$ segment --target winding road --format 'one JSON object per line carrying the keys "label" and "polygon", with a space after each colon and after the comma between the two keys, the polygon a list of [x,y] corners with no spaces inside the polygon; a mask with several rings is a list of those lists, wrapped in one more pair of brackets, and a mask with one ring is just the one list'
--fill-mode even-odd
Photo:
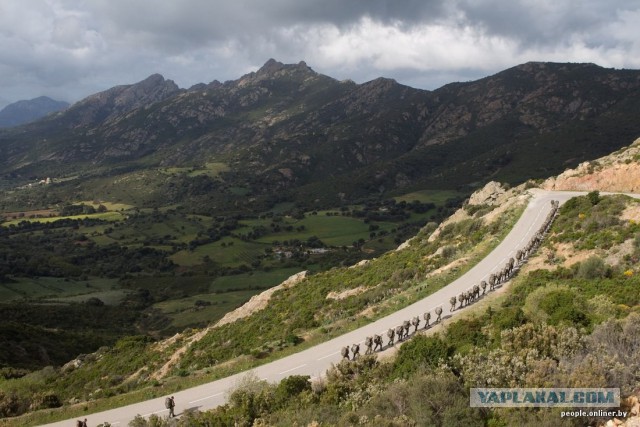
{"label": "winding road", "polygon": [[[587,194],[583,192],[569,192],[547,191],[532,189],[528,205],[520,218],[506,237],[492,252],[465,274],[445,287],[417,302],[383,318],[333,339],[300,352],[252,369],[256,377],[275,383],[289,375],[309,375],[313,378],[322,376],[331,365],[341,360],[340,349],[345,346],[350,346],[354,343],[361,343],[361,354],[365,348],[362,344],[366,336],[381,334],[387,344],[386,331],[415,316],[421,316],[421,327],[424,326],[423,313],[430,310],[432,322],[435,318],[434,309],[439,306],[443,309],[442,316],[444,320],[453,317],[466,309],[460,309],[450,312],[449,298],[467,290],[501,269],[510,257],[514,257],[517,250],[525,246],[542,225],[551,209],[551,200],[557,200],[562,204],[572,197]],[[242,377],[247,376],[247,371],[232,376],[174,393],[176,404],[176,416],[187,410],[208,410],[225,403],[227,391],[235,386]],[[94,426],[107,421],[113,426],[126,426],[137,415],[147,417],[153,414],[164,416],[168,414],[168,410],[164,408],[164,396],[98,413],[86,415],[89,425]],[[69,427],[73,425],[74,420],[66,420],[46,425],[53,427]],[[629,195],[640,199],[640,195]]]}

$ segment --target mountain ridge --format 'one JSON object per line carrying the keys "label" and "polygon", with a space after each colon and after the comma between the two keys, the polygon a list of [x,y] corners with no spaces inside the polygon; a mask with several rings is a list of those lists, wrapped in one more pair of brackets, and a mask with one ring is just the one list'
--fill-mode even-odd
{"label": "mountain ridge", "polygon": [[293,199],[306,198],[334,204],[345,198],[353,200],[374,193],[384,193],[418,185],[431,188],[471,188],[495,178],[516,184],[530,178],[543,178],[619,148],[618,141],[635,139],[640,133],[640,126],[634,118],[640,110],[640,71],[606,69],[592,64],[526,63],[473,82],[451,83],[433,91],[419,90],[382,77],[362,84],[340,81],[313,71],[306,63],[284,64],[271,59],[264,66],[235,80],[196,85],[184,90],[157,74],[135,84],[116,87],[81,100],[65,112],[12,132],[0,132],[0,172],[6,176],[112,174],[114,166],[126,165],[127,170],[144,170],[149,168],[198,166],[206,162],[222,162],[230,169],[218,178],[231,187],[248,187],[253,195],[277,194]]}
{"label": "mountain ridge", "polygon": [[6,106],[0,110],[0,128],[18,126],[41,118],[49,114],[58,112],[68,108],[70,104],[64,101],[58,101],[46,96],[41,96],[28,100],[23,100],[17,101]]}

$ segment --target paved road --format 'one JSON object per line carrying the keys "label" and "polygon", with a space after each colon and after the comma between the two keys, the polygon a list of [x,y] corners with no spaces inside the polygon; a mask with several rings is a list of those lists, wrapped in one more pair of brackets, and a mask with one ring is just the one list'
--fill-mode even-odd
{"label": "paved road", "polygon": [[[407,307],[358,329],[303,351],[253,369],[253,373],[259,378],[272,382],[276,382],[290,375],[309,375],[313,377],[322,376],[331,365],[340,361],[341,357],[339,350],[354,343],[363,343],[365,337],[375,334],[383,335],[385,345],[387,341],[385,334],[388,328],[398,326],[404,321],[430,310],[435,320],[434,309],[439,306],[443,309],[442,317],[447,319],[465,310],[450,311],[449,297],[457,295],[483,280],[487,280],[490,274],[498,272],[517,250],[522,248],[540,228],[551,208],[550,200],[557,200],[561,203],[585,192],[555,192],[536,190],[530,190],[533,196],[521,217],[507,236],[491,253],[463,276],[431,295]],[[191,409],[207,410],[225,403],[226,391],[235,386],[240,379],[246,375],[245,372],[175,393],[176,414]],[[86,416],[91,426],[107,421],[113,426],[126,426],[137,414],[147,417],[154,413],[164,417],[168,412],[164,407],[164,397],[162,397]],[[53,427],[68,427],[73,425],[73,419],[46,425]],[[361,345],[361,354],[365,346]],[[639,199],[640,195],[632,195]]]}

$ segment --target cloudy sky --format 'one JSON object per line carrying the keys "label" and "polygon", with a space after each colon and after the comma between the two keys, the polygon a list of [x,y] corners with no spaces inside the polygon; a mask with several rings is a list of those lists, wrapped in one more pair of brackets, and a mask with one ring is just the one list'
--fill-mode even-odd
{"label": "cloudy sky", "polygon": [[394,78],[401,83],[432,90],[448,82],[473,80],[527,61],[592,62],[608,67],[640,69],[640,2],[636,0],[22,0],[0,0],[0,107],[10,102],[44,95],[71,102],[116,85],[134,83],[157,71],[184,88],[199,82],[230,80],[257,69],[270,58],[287,63],[304,61],[316,71],[340,79],[350,78],[359,83],[381,76]]}

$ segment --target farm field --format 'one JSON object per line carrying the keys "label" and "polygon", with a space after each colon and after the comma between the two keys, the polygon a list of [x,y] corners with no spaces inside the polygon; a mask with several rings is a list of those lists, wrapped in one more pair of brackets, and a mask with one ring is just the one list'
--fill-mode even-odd
{"label": "farm field", "polygon": [[44,299],[61,302],[70,300],[79,301],[83,301],[90,297],[97,296],[98,294],[105,295],[113,293],[109,300],[115,300],[115,293],[123,293],[112,288],[119,288],[116,279],[98,278],[91,278],[85,281],[71,280],[62,278],[44,277],[37,277],[35,278],[13,278],[11,282],[0,283],[0,300],[4,302],[16,300],[33,299]]}
{"label": "farm field", "polygon": [[[442,203],[454,192],[416,192],[403,195],[401,200],[374,200],[317,211],[303,211],[293,202],[281,202],[260,213],[216,215],[190,212],[182,206],[166,205],[155,208],[135,206],[134,196],[157,171],[144,174],[131,174],[120,178],[128,185],[116,188],[132,192],[132,197],[113,198],[111,202],[88,200],[48,210],[16,212],[20,217],[0,225],[0,243],[6,256],[0,272],[0,301],[34,307],[44,303],[52,313],[97,313],[96,307],[114,317],[95,318],[93,328],[105,331],[105,339],[112,340],[126,329],[112,325],[113,318],[129,312],[128,328],[157,337],[167,336],[189,327],[200,327],[216,321],[257,294],[280,283],[293,274],[306,270],[316,273],[341,265],[348,266],[392,249],[418,230],[425,223],[443,215]],[[216,174],[224,171],[223,165],[209,165],[204,169],[162,171],[162,174]],[[248,189],[241,187],[228,188],[231,193],[244,194]],[[438,197],[439,203],[432,202],[430,197]]]}
{"label": "farm field", "polygon": [[[293,268],[284,268],[267,272],[261,271],[220,277],[213,280],[208,287],[208,292],[177,299],[173,299],[156,303],[153,307],[161,311],[172,320],[171,325],[177,328],[196,325],[205,325],[217,321],[227,313],[243,304],[253,296],[280,283],[287,278],[302,270],[294,266]],[[204,290],[204,285],[198,289]]]}

